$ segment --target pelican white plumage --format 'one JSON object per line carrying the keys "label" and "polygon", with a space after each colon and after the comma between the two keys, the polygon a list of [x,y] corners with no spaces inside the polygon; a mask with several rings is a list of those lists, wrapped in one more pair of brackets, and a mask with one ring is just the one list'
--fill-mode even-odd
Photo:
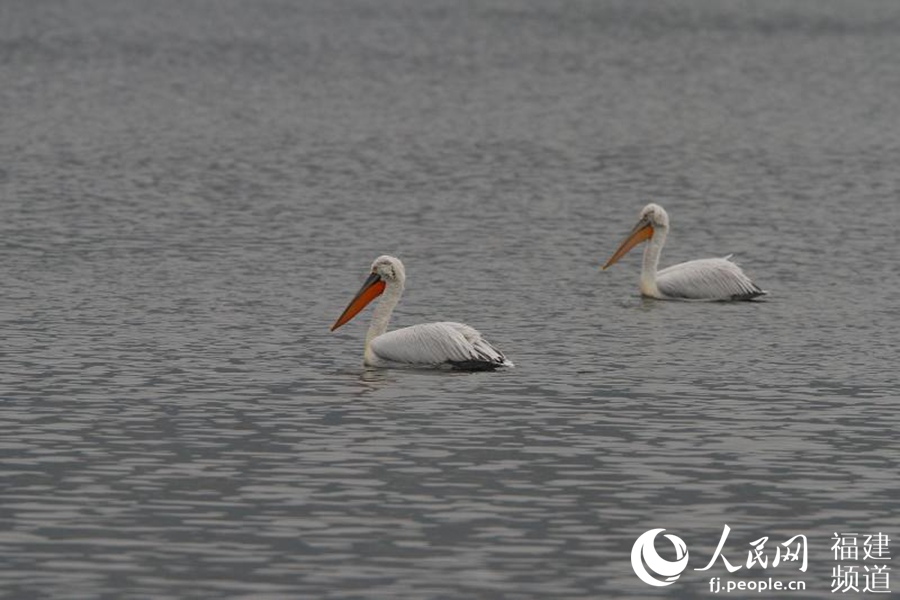
{"label": "pelican white plumage", "polygon": [[678,264],[657,271],[660,255],[669,230],[669,219],[665,210],[659,205],[652,203],[642,209],[638,223],[603,267],[604,271],[642,241],[648,241],[643,257],[640,285],[642,295],[659,299],[684,299],[725,301],[730,300],[751,300],[768,293],[756,285],[729,256],[722,258],[699,259]]}
{"label": "pelican white plumage", "polygon": [[383,296],[376,307],[366,336],[364,358],[364,365],[378,367],[449,367],[464,370],[492,370],[497,368],[515,366],[503,354],[486,340],[472,327],[457,322],[438,322],[417,325],[387,332],[387,328],[394,308],[398,304],[405,285],[405,270],[401,261],[395,257],[384,255],[373,261],[370,274],[359,291],[331,328],[332,332],[345,324],[377,297]]}

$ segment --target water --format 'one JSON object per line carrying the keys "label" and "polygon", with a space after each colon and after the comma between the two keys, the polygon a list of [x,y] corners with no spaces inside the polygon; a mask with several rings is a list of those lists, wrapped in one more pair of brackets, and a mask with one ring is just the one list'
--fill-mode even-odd
{"label": "water", "polygon": [[[741,565],[752,541],[770,535],[767,551],[798,532],[809,536],[809,571],[787,564],[748,575],[806,580],[806,598],[830,594],[834,531],[900,535],[897,434],[900,259],[895,228],[900,220],[900,9],[894,2],[431,2],[17,1],[0,5],[0,304],[3,338],[0,360],[0,597],[619,598],[708,596],[710,576],[730,577],[721,563],[702,573],[727,523],[726,558]],[[333,335],[327,330],[382,252],[403,258],[409,281],[393,325],[448,319],[472,324],[509,355],[518,369],[486,374],[364,370],[360,362],[367,312]],[[673,228],[661,263],[732,253],[771,297],[764,303],[713,304],[652,302],[638,297],[638,252],[605,273],[599,270],[650,199],[668,208]],[[669,588],[647,587],[631,571],[630,548],[639,534],[661,526],[681,536],[690,548],[690,568]]]}

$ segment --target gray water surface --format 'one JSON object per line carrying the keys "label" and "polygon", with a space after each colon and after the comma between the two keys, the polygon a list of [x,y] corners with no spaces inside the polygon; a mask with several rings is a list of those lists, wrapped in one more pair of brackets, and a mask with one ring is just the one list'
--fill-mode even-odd
{"label": "gray water surface", "polygon": [[[900,534],[898,367],[900,335],[900,6],[892,1],[616,2],[371,2],[10,0],[0,8],[0,597],[505,598],[708,597],[710,576],[729,576],[721,564],[703,573],[726,523],[732,528],[724,553],[741,564],[752,540],[770,535],[769,549],[799,533],[809,536],[809,571],[790,565],[734,575],[806,580],[808,598],[830,595],[835,531]],[[408,287],[392,324],[458,319],[480,330],[518,365],[514,370],[480,374],[366,370],[361,365],[368,311],[333,335],[328,331],[379,254],[397,254],[406,264]],[[658,302],[638,297],[639,252],[604,273],[599,270],[651,199],[667,207],[673,225],[662,264],[731,253],[770,295],[765,302],[725,304]],[[629,553],[638,535],[657,526],[679,534],[691,549],[690,569],[669,588],[647,587],[632,572]]]}

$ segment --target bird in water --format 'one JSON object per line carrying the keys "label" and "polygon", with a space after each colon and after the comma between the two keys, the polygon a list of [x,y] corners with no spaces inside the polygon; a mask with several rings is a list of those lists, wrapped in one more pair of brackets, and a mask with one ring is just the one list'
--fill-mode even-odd
{"label": "bird in water", "polygon": [[515,366],[500,351],[491,344],[475,329],[467,325],[454,322],[439,322],[415,325],[391,331],[387,329],[393,310],[401,298],[406,279],[404,266],[398,258],[384,254],[374,261],[369,275],[358,292],[331,328],[332,332],[348,322],[372,301],[379,297],[365,340],[364,365],[374,367],[447,367],[462,370],[478,371]]}
{"label": "bird in water", "polygon": [[646,241],[641,272],[640,287],[641,295],[659,299],[712,300],[716,301],[749,300],[768,294],[748,277],[739,266],[730,260],[731,256],[690,261],[674,265],[658,271],[659,258],[669,231],[669,218],[663,207],[651,202],[642,209],[638,223],[603,267],[604,270],[613,265],[639,243]]}

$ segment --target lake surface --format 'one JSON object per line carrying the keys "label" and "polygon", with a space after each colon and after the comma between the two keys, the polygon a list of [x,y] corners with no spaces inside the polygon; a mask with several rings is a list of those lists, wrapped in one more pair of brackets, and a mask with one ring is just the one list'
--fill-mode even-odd
{"label": "lake surface", "polygon": [[[743,568],[733,578],[805,580],[808,590],[782,597],[831,597],[834,532],[900,536],[900,374],[900,4],[887,1],[632,2],[268,1],[9,0],[0,11],[0,598],[689,598],[710,596],[709,578],[730,578],[721,561],[703,573],[726,524],[732,529],[723,551],[732,564],[743,564],[751,542],[768,535],[767,553],[796,533],[808,536],[809,567]],[[366,370],[361,363],[368,311],[336,333],[328,330],[365,277],[372,259],[388,252],[406,263],[407,289],[392,324],[458,319],[479,329],[518,365],[513,370],[478,374]],[[673,224],[661,264],[731,253],[770,295],[766,302],[721,304],[650,301],[638,297],[639,251],[603,273],[600,269],[650,200],[666,206]],[[630,552],[639,534],[657,527],[679,535],[690,549],[690,568],[670,587],[648,587],[632,571]]]}

